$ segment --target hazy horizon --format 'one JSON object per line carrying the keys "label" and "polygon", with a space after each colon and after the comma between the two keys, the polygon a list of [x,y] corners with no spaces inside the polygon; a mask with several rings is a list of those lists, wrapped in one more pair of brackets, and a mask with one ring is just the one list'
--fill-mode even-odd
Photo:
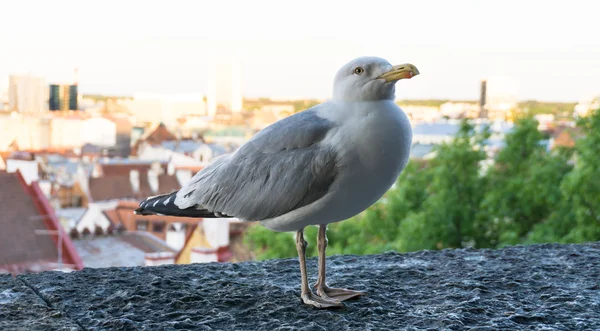
{"label": "hazy horizon", "polygon": [[518,99],[563,102],[575,102],[583,97],[600,93],[600,48],[595,25],[599,4],[586,1],[553,2],[549,1],[436,1],[413,2],[402,1],[370,1],[366,3],[304,1],[293,5],[270,1],[225,1],[206,4],[188,1],[157,2],[75,1],[16,1],[0,4],[0,12],[7,13],[0,20],[5,48],[0,54],[0,77],[28,72],[46,77],[47,83],[71,81],[74,67],[78,67],[81,93],[130,96],[136,93],[205,93],[207,68],[211,56],[238,55],[242,62],[242,90],[245,98],[267,97],[330,98],[333,76],[340,66],[357,56],[370,55],[384,57],[393,64],[411,62],[419,68],[421,75],[412,80],[398,82],[397,95],[398,99],[431,99],[478,100],[480,79],[500,75],[512,77],[519,84]]}

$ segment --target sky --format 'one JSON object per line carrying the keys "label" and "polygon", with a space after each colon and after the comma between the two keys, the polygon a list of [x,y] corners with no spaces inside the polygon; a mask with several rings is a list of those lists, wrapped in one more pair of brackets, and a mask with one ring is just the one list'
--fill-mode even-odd
{"label": "sky", "polygon": [[583,97],[600,93],[600,37],[597,14],[600,10],[600,2],[587,0],[551,1],[521,0],[455,1],[445,0],[293,1],[206,1],[64,0],[43,1],[0,1],[0,79],[10,74],[27,73],[44,76],[48,82],[70,82],[75,67],[79,67],[79,84],[82,92],[115,95],[132,95],[136,93],[206,93],[208,69],[212,56],[237,55],[242,61],[242,90],[245,97],[268,97],[327,98],[331,95],[333,75],[341,66],[355,57],[367,55],[383,57],[393,64],[411,63],[417,66],[422,75],[397,83],[397,97],[404,99],[478,99],[480,79],[495,76],[507,76],[518,83],[517,97],[522,100],[576,101]]}

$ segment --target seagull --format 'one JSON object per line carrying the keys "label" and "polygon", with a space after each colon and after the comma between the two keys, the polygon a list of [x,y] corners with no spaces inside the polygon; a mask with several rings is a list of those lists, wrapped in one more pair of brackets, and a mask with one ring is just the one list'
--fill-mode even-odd
{"label": "seagull", "polygon": [[[412,131],[409,119],[395,101],[395,84],[402,79],[410,79],[420,73],[413,64],[392,65],[383,58],[366,56],[354,59],[340,68],[334,78],[332,99],[277,121],[258,132],[232,153],[221,156],[196,174],[179,190],[168,194],[145,198],[134,213],[144,215],[154,214],[187,217],[212,218],[235,217],[242,221],[256,221],[274,232],[294,232],[301,273],[301,298],[304,303],[319,308],[343,307],[343,301],[363,296],[366,292],[329,287],[326,282],[326,248],[328,243],[326,233],[328,224],[351,218],[375,203],[393,185],[408,162],[412,140]],[[313,287],[316,293],[310,288],[307,280],[305,226],[318,226],[318,278]]]}

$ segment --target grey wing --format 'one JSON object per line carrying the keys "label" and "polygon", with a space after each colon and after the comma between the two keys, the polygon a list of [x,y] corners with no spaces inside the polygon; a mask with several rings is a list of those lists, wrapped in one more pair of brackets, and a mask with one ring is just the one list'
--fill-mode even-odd
{"label": "grey wing", "polygon": [[279,216],[318,200],[328,192],[339,171],[336,162],[337,155],[333,148],[321,143],[329,131],[334,128],[335,124],[318,116],[314,108],[293,115],[275,123],[261,131],[234,153],[218,160],[194,176],[189,183],[178,192],[175,203],[180,209],[194,207],[251,221],[263,220]]}

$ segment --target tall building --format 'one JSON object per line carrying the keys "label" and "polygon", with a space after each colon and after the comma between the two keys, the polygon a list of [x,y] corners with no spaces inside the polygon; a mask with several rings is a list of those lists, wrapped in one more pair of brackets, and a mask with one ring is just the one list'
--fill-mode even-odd
{"label": "tall building", "polygon": [[503,76],[493,76],[482,82],[481,101],[479,102],[483,102],[483,113],[485,117],[494,120],[505,120],[509,118],[510,114],[517,106],[517,94],[519,87],[518,82],[509,77]]}
{"label": "tall building", "polygon": [[71,85],[67,85],[51,84],[49,87],[49,111],[59,111],[78,110],[78,85],[75,84]]}
{"label": "tall building", "polygon": [[8,109],[9,98],[8,95],[9,95],[8,88],[9,86],[8,77],[5,77],[5,79],[0,80],[0,111],[7,111]]}
{"label": "tall building", "polygon": [[480,94],[479,106],[480,108],[480,113],[479,117],[483,118],[487,118],[487,113],[485,109],[486,103],[487,87],[487,83],[486,79],[481,81]]}
{"label": "tall building", "polygon": [[220,109],[234,113],[239,113],[243,107],[241,83],[241,63],[239,59],[234,57],[218,57],[213,61],[209,67],[208,82],[207,109],[209,116],[214,116],[219,108]]}
{"label": "tall building", "polygon": [[49,99],[48,99],[50,111],[74,111],[79,110],[79,105],[80,97],[78,89],[78,68],[74,69],[73,84],[51,84],[49,87]]}
{"label": "tall building", "polygon": [[17,111],[23,113],[39,113],[47,111],[46,103],[48,99],[47,98],[47,87],[44,78],[30,75],[9,75],[8,98],[8,111]]}

